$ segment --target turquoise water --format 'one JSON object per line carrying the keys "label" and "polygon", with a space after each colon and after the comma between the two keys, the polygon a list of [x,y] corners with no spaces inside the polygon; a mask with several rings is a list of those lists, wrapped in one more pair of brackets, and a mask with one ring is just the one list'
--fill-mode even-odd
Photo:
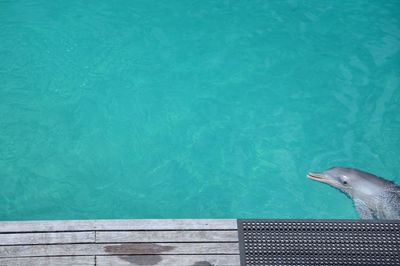
{"label": "turquoise water", "polygon": [[79,1],[0,0],[0,220],[116,218],[214,218],[237,217],[294,218],[356,218],[351,201],[332,188],[306,179],[305,174],[311,170],[318,171],[336,165],[353,166],[400,182],[400,165],[400,1],[210,1]]}

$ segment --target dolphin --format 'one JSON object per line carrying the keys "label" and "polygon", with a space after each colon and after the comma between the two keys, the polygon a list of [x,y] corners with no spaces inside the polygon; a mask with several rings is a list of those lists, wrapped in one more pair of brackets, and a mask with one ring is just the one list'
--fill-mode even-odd
{"label": "dolphin", "polygon": [[309,172],[306,176],[310,179],[324,183],[338,189],[352,199],[356,210],[361,219],[378,219],[395,220],[400,219],[400,187],[393,182],[384,179],[375,175],[359,170],[353,168],[339,167],[334,167],[320,173],[314,172]]}

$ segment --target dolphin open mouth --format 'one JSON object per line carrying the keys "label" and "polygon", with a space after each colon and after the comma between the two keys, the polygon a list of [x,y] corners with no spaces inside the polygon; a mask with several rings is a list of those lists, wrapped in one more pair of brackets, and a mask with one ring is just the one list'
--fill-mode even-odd
{"label": "dolphin open mouth", "polygon": [[332,178],[329,174],[321,173],[310,172],[307,174],[307,178],[316,181],[330,185],[336,188],[343,188],[343,185],[339,182],[333,177]]}
{"label": "dolphin open mouth", "polygon": [[310,172],[307,174],[307,178],[322,182],[325,181],[326,181],[326,179],[323,174],[320,173]]}

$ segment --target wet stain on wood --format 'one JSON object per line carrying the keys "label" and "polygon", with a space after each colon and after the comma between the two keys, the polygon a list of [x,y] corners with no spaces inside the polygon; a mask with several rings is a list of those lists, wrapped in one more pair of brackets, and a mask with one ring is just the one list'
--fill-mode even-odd
{"label": "wet stain on wood", "polygon": [[148,255],[161,254],[167,251],[171,251],[171,250],[175,249],[175,247],[166,245],[150,244],[146,244],[143,243],[139,244],[125,244],[113,245],[105,246],[104,248],[105,252],[112,254],[134,255]]}
{"label": "wet stain on wood", "polygon": [[214,266],[214,265],[207,261],[197,261],[199,262],[195,262],[192,266]]}
{"label": "wet stain on wood", "polygon": [[155,254],[161,254],[164,252],[173,250],[176,247],[166,245],[150,244],[146,244],[142,243],[140,244],[128,244],[110,245],[104,247],[105,252],[112,254],[135,255],[154,255],[152,256],[119,256],[120,259],[128,262],[133,265],[140,265],[138,266],[147,265],[156,265],[162,261],[162,257]]}
{"label": "wet stain on wood", "polygon": [[146,265],[151,266],[156,265],[162,261],[162,257],[159,255],[154,255],[152,256],[140,256],[136,257],[130,256],[119,256],[119,258],[128,262],[133,265],[144,266]]}

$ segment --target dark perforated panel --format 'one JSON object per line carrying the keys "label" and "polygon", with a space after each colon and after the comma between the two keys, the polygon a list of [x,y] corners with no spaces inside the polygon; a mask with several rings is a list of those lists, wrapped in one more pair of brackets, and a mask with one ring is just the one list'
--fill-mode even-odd
{"label": "dark perforated panel", "polygon": [[288,265],[292,266],[311,265],[325,265],[329,266],[340,265],[388,265],[400,265],[400,221],[330,220],[238,220],[240,250],[242,266],[269,265]]}

